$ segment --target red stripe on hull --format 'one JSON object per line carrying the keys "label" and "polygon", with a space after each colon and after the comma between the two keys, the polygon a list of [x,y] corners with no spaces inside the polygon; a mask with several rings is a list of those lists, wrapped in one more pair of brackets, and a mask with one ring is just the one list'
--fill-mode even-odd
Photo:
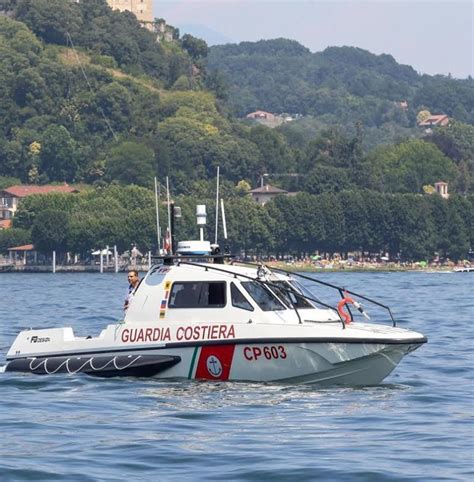
{"label": "red stripe on hull", "polygon": [[215,346],[202,346],[195,377],[197,379],[220,380],[228,380],[232,363],[235,345],[219,345]]}

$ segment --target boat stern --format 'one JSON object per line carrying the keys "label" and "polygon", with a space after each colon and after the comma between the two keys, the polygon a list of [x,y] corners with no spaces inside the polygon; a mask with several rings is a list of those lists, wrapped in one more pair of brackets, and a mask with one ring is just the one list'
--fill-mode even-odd
{"label": "boat stern", "polygon": [[9,350],[6,357],[7,361],[19,358],[58,351],[60,351],[65,342],[69,342],[75,339],[73,331],[71,327],[64,327],[62,328],[45,329],[37,330],[33,329],[21,331],[16,338]]}

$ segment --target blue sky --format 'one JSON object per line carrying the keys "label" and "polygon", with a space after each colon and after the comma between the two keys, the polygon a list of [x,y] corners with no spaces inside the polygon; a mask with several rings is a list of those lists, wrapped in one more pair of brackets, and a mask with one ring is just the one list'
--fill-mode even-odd
{"label": "blue sky", "polygon": [[452,75],[461,79],[473,74],[473,34],[474,12],[473,3],[469,0],[399,0],[395,1],[385,0],[222,0],[154,0],[154,16],[165,18],[171,25],[180,28],[181,34],[190,33],[205,39],[210,45],[218,43],[252,41],[282,37],[296,40],[314,52],[322,50],[328,46],[340,46],[344,45],[360,47],[377,54],[385,53],[393,55],[399,63],[411,65],[420,73]]}

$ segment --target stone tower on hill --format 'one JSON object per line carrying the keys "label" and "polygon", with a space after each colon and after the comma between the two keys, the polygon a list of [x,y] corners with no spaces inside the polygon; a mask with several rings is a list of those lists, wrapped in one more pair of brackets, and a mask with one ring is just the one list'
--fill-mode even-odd
{"label": "stone tower on hill", "polygon": [[140,22],[146,23],[150,23],[154,21],[153,15],[152,0],[107,0],[110,7],[121,11],[129,11],[135,14],[135,15]]}

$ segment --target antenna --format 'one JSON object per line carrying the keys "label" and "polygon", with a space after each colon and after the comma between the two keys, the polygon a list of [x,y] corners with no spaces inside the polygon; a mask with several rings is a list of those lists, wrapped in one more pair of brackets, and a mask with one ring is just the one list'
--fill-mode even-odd
{"label": "antenna", "polygon": [[219,209],[219,178],[220,168],[221,167],[217,166],[217,175],[216,196],[216,209],[215,230],[215,244],[217,244],[218,238],[218,229]]}
{"label": "antenna", "polygon": [[161,245],[160,240],[161,236],[160,229],[159,208],[159,197],[157,183],[157,179],[158,178],[154,177],[155,195],[155,201],[156,217],[157,237],[158,255],[162,254],[161,253]]}
{"label": "antenna", "polygon": [[221,199],[221,207],[223,224],[224,238],[225,242],[224,247],[224,254],[228,254],[230,253],[230,249],[228,244],[227,241],[227,230],[225,214],[224,203],[223,199]]}
{"label": "antenna", "polygon": [[173,250],[172,247],[172,237],[171,216],[171,209],[170,196],[169,183],[169,179],[167,175],[166,178],[167,197],[168,211],[168,230],[171,248],[171,255]]}
{"label": "antenna", "polygon": [[224,234],[224,239],[227,240],[227,231],[225,214],[224,203],[223,199],[221,199],[221,204],[222,218]]}

